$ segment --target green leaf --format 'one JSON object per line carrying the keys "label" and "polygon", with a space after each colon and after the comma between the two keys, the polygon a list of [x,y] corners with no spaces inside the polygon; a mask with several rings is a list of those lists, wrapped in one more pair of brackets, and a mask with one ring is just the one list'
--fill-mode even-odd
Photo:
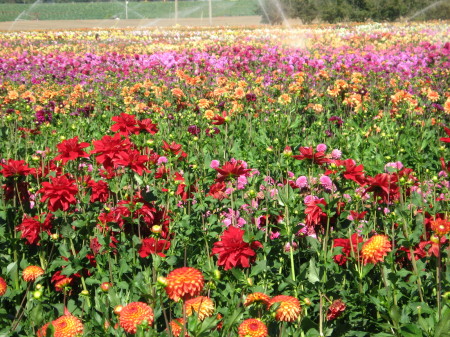
{"label": "green leaf", "polygon": [[423,336],[422,333],[422,332],[418,327],[417,325],[413,324],[407,324],[403,326],[402,326],[400,330],[401,335],[405,337],[419,337]]}
{"label": "green leaf", "polygon": [[139,187],[140,186],[144,185],[144,184],[142,179],[136,172],[134,175],[134,179],[135,179]]}
{"label": "green leaf", "polygon": [[362,274],[362,278],[364,278],[373,268],[374,266],[375,265],[370,263],[364,266],[363,267]]}
{"label": "green leaf", "polygon": [[260,260],[262,261],[258,261],[252,268],[250,275],[250,277],[256,276],[257,275],[263,271],[266,270],[267,266],[267,261],[265,260]]}
{"label": "green leaf", "polygon": [[309,266],[308,277],[309,282],[313,283],[313,284],[320,281],[319,275],[319,271],[317,267],[317,263],[315,259],[316,258],[311,258],[309,262]]}
{"label": "green leaf", "polygon": [[441,319],[438,323],[435,329],[435,332],[434,337],[449,337],[450,335],[450,309],[447,309],[442,315]]}
{"label": "green leaf", "polygon": [[389,314],[395,327],[397,328],[399,326],[399,322],[401,317],[401,313],[400,310],[397,305],[392,305],[389,311]]}
{"label": "green leaf", "polygon": [[30,318],[34,325],[39,326],[43,320],[43,310],[42,305],[43,304],[39,303],[31,310],[30,314]]}

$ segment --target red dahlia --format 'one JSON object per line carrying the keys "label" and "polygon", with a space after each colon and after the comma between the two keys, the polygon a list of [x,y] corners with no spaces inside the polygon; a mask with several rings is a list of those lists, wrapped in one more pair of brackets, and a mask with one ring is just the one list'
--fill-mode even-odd
{"label": "red dahlia", "polygon": [[78,158],[89,157],[87,153],[82,150],[90,145],[90,144],[86,142],[78,143],[78,136],[74,137],[74,138],[62,141],[61,143],[57,145],[57,150],[58,148],[59,155],[54,158],[54,160],[61,160],[63,165],[70,161],[74,160]]}
{"label": "red dahlia", "polygon": [[445,132],[449,137],[442,137],[441,136],[440,141],[448,143],[450,143],[450,132],[450,128],[444,127],[444,130]]}
{"label": "red dahlia", "polygon": [[222,167],[214,169],[218,172],[218,175],[215,182],[219,182],[228,181],[238,177],[242,175],[247,176],[251,169],[249,169],[245,168],[245,164],[240,160],[233,160],[225,163]]}
{"label": "red dahlia", "polygon": [[313,151],[315,150],[311,147],[299,147],[300,155],[293,155],[292,158],[294,158],[298,160],[310,160],[314,163],[321,165],[330,162],[330,159],[326,158],[325,154],[326,153],[322,151],[316,152]]}
{"label": "red dahlia", "polygon": [[118,116],[116,116],[112,117],[112,121],[116,122],[117,123],[112,126],[111,125],[111,130],[118,133],[118,134],[127,136],[131,134],[139,134],[140,128],[137,124],[137,122],[134,115],[130,115],[126,113],[122,113]]}
{"label": "red dahlia", "polygon": [[70,179],[65,175],[57,177],[51,177],[51,182],[43,182],[42,185],[43,187],[37,192],[43,194],[41,201],[42,202],[48,201],[48,207],[50,211],[54,211],[59,210],[67,211],[71,205],[76,204],[77,200],[76,200],[75,196],[78,191],[78,189],[73,179]]}
{"label": "red dahlia", "polygon": [[0,164],[3,168],[0,172],[5,178],[11,177],[24,176],[30,175],[35,173],[35,169],[33,168],[28,167],[27,163],[23,160],[17,160],[9,159],[6,165],[1,163]]}
{"label": "red dahlia", "polygon": [[322,198],[321,199],[317,199],[310,202],[305,206],[307,206],[305,211],[306,217],[305,223],[308,225],[317,225],[325,223],[325,222],[327,218],[327,214],[325,213],[320,205],[326,206],[327,205],[326,201]]}
{"label": "red dahlia", "polygon": [[21,238],[26,239],[28,244],[33,245],[39,245],[40,233],[46,231],[50,236],[50,230],[52,227],[51,221],[53,218],[53,214],[47,214],[45,220],[41,223],[38,216],[31,217],[27,215],[24,215],[24,218],[19,226],[15,227],[17,231],[21,231]]}
{"label": "red dahlia", "polygon": [[3,296],[6,292],[7,288],[7,284],[5,280],[0,276],[0,296]]}
{"label": "red dahlia", "polygon": [[346,308],[346,304],[340,299],[338,299],[333,301],[328,310],[326,318],[328,321],[333,320],[339,317],[345,310]]}
{"label": "red dahlia", "polygon": [[256,253],[254,249],[263,247],[259,241],[255,241],[250,244],[243,240],[244,230],[231,226],[226,230],[225,230],[221,237],[221,241],[215,242],[212,251],[213,254],[219,254],[218,266],[224,266],[225,271],[237,267],[247,268],[256,260]]}
{"label": "red dahlia", "polygon": [[359,235],[355,233],[351,237],[350,239],[343,238],[339,238],[334,240],[333,247],[342,247],[342,254],[335,255],[333,258],[338,265],[342,265],[346,263],[348,257],[352,255],[352,251],[355,257],[359,256],[358,247],[359,243],[363,242],[363,238],[359,236]]}
{"label": "red dahlia", "polygon": [[156,254],[162,257],[165,257],[164,251],[168,250],[169,249],[171,244],[170,241],[164,240],[157,240],[154,238],[146,238],[142,240],[142,244],[139,250],[139,254],[143,259],[151,254]]}

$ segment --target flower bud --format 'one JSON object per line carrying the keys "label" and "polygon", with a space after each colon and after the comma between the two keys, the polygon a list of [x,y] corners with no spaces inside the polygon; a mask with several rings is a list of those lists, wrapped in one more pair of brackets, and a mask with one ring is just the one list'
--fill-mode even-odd
{"label": "flower bud", "polygon": [[104,292],[110,291],[108,290],[111,288],[112,284],[108,282],[103,282],[100,286],[101,290]]}
{"label": "flower bud", "polygon": [[115,305],[113,312],[117,315],[119,315],[123,308],[123,306],[121,305],[117,305],[116,307]]}
{"label": "flower bud", "polygon": [[37,290],[33,292],[33,298],[36,299],[40,299],[42,296],[42,292],[41,290]]}
{"label": "flower bud", "polygon": [[158,234],[162,232],[162,226],[158,225],[153,225],[151,229],[152,233]]}
{"label": "flower bud", "polygon": [[161,276],[160,275],[157,279],[157,283],[165,287],[166,286],[168,285],[167,279],[165,277]]}

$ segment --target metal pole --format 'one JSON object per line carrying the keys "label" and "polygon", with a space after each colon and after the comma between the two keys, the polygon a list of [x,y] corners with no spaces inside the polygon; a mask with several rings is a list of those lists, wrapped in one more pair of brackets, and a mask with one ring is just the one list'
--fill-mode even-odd
{"label": "metal pole", "polygon": [[209,25],[212,26],[212,0],[209,0]]}
{"label": "metal pole", "polygon": [[125,17],[128,21],[128,2],[129,1],[125,0]]}

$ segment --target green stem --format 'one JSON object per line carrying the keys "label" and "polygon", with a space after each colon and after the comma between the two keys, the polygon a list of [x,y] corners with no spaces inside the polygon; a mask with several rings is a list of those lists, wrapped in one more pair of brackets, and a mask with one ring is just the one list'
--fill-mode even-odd
{"label": "green stem", "polygon": [[438,237],[439,241],[438,242],[438,246],[437,267],[436,271],[437,287],[437,292],[436,296],[437,296],[438,317],[438,323],[441,319],[441,294],[442,290],[441,273],[442,268],[441,259],[441,250],[440,252],[441,246],[441,237]]}

